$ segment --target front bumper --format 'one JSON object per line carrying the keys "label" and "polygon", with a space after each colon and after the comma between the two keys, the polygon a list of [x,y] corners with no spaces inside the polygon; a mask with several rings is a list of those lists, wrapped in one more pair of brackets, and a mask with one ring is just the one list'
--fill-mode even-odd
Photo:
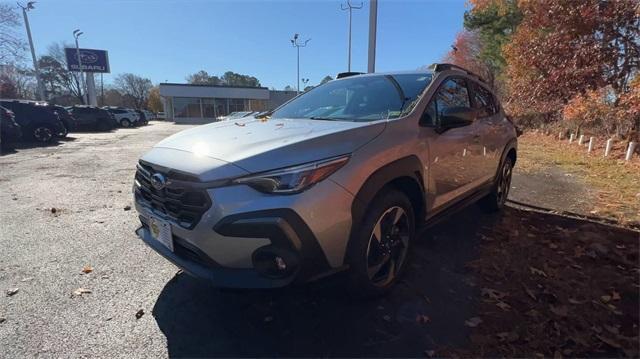
{"label": "front bumper", "polygon": [[[306,192],[289,196],[278,196],[262,194],[244,185],[208,189],[212,205],[193,229],[186,229],[172,222],[174,252],[170,250],[151,236],[147,227],[148,215],[163,217],[158,213],[136,201],[136,206],[143,226],[136,232],[144,242],[167,259],[190,274],[207,280],[220,287],[251,288],[266,288],[281,287],[293,283],[309,281],[342,269],[344,257],[351,227],[350,206],[354,197],[330,180],[325,180]],[[286,270],[275,274],[264,266],[265,258],[281,257],[287,265]]]}

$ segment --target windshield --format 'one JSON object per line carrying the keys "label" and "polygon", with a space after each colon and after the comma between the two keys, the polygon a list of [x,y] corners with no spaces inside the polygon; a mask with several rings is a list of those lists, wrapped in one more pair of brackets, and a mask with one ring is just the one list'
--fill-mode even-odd
{"label": "windshield", "polygon": [[406,74],[367,76],[360,76],[328,82],[306,93],[291,101],[273,113],[271,118],[300,118],[324,120],[369,121],[397,118],[409,112],[417,102],[418,98],[433,78],[431,74],[424,73],[422,74]]}

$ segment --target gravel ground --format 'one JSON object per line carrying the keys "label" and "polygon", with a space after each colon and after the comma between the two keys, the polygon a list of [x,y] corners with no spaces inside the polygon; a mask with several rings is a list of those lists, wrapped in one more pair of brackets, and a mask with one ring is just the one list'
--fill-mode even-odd
{"label": "gravel ground", "polygon": [[[79,133],[55,146],[19,149],[0,158],[0,357],[49,356],[76,356],[178,357],[311,355],[318,356],[415,356],[432,355],[442,348],[469,347],[470,327],[464,323],[477,315],[482,298],[477,284],[480,279],[468,265],[477,260],[486,244],[486,227],[496,232],[506,232],[518,227],[523,219],[536,223],[536,215],[509,207],[505,221],[498,215],[487,216],[473,206],[431,229],[415,244],[412,262],[404,278],[389,296],[374,301],[362,302],[345,298],[340,276],[306,286],[270,291],[220,291],[182,273],[144,245],[133,233],[139,223],[132,205],[131,185],[137,158],[163,137],[189,127],[154,121],[149,126],[135,129],[119,129],[111,133]],[[551,228],[581,227],[580,220],[547,216],[540,220],[540,234]],[[527,187],[524,181],[515,179],[514,197],[529,198],[543,182]],[[611,236],[608,227],[588,227],[590,232]],[[529,189],[526,195],[517,196],[520,187]],[[79,288],[88,289],[91,293],[73,294]],[[92,267],[91,273],[82,273],[86,266]]]}

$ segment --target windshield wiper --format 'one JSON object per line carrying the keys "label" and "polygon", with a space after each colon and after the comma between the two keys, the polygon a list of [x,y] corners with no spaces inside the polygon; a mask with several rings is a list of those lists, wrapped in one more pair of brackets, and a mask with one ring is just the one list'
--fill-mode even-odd
{"label": "windshield wiper", "polygon": [[347,120],[345,119],[339,118],[323,117],[310,117],[307,119],[316,120],[334,121],[336,121]]}

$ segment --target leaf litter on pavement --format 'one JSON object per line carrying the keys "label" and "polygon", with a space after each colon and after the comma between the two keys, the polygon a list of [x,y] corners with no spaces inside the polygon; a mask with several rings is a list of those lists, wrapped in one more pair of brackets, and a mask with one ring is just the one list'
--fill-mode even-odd
{"label": "leaf litter on pavement", "polygon": [[639,265],[638,250],[640,232],[612,226],[540,212],[518,210],[505,212],[496,225],[483,227],[477,235],[481,240],[478,258],[468,265],[478,278],[479,298],[478,310],[475,316],[466,320],[464,325],[470,328],[470,344],[468,348],[444,349],[436,354],[447,356],[533,357],[538,356],[568,357],[595,356],[603,357],[620,356],[638,357],[639,351]]}

